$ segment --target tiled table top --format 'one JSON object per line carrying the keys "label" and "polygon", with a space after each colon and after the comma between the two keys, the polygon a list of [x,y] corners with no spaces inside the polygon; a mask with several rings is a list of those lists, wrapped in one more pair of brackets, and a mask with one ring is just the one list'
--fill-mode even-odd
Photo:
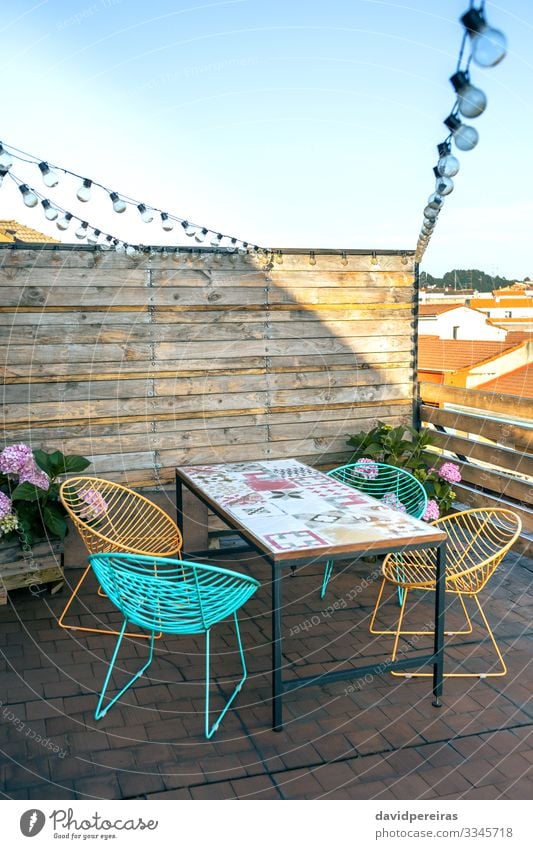
{"label": "tiled table top", "polygon": [[416,540],[443,539],[443,533],[419,520],[386,506],[379,501],[293,459],[182,467],[178,469],[179,476],[196,489],[231,518],[234,524],[256,540],[272,556],[310,551],[318,555],[320,550],[329,551],[359,550],[396,541],[400,543]]}

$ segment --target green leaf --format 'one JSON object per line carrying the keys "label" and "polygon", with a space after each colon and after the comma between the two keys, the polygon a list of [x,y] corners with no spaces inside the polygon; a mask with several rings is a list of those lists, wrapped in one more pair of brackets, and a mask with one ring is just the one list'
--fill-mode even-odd
{"label": "green leaf", "polygon": [[79,455],[69,455],[64,458],[64,473],[75,473],[83,471],[91,464],[91,460]]}
{"label": "green leaf", "polygon": [[44,494],[45,496],[45,490],[42,489],[28,482],[21,483],[12,492],[11,497],[13,501],[28,501],[30,502],[39,501]]}
{"label": "green leaf", "polygon": [[51,455],[44,451],[40,449],[33,450],[33,455],[36,463],[39,468],[43,471],[50,477],[52,477]]}
{"label": "green leaf", "polygon": [[64,516],[64,512],[60,505],[54,503],[50,503],[44,506],[44,521],[45,525],[52,534],[61,538],[62,539],[66,536],[67,526]]}

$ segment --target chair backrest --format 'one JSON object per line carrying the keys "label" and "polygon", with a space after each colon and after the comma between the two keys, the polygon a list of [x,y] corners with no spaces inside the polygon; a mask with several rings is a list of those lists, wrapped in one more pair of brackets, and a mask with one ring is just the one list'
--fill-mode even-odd
{"label": "chair backrest", "polygon": [[59,497],[90,553],[116,551],[165,556],[180,554],[183,539],[176,524],[162,509],[140,494],[120,484],[95,477],[81,476],[68,479],[61,484]]}
{"label": "chair backrest", "polygon": [[104,591],[126,618],[139,626],[172,634],[192,634],[204,632],[213,625],[238,610],[256,591],[260,584],[252,577],[218,567],[192,562],[122,553],[91,554],[89,560]]}
{"label": "chair backrest", "polygon": [[406,470],[386,464],[373,461],[365,460],[335,468],[327,473],[346,484],[379,500],[383,500],[392,507],[402,510],[402,504],[406,513],[416,518],[422,518],[426,510],[427,504],[427,495],[422,484],[411,473]]}
{"label": "chair backrest", "polygon": [[441,518],[432,523],[447,532],[446,566],[446,579],[448,588],[465,593],[476,593],[481,590],[518,537],[523,524],[517,514],[505,508],[480,508],[455,513]]}

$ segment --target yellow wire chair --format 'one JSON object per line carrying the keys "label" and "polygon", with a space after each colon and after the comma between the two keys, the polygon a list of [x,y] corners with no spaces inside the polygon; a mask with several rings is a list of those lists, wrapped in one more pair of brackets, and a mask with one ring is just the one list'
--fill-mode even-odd
{"label": "yellow wire chair", "polygon": [[[465,606],[464,597],[472,597],[476,604],[500,663],[500,671],[483,673],[445,673],[445,677],[498,677],[507,674],[507,667],[481,605],[478,596],[506,554],[519,536],[522,526],[520,518],[510,510],[502,508],[474,509],[455,513],[432,522],[447,533],[446,574],[445,590],[459,597],[468,625],[467,630],[447,631],[447,635],[472,633],[472,624]],[[432,552],[423,550],[387,555],[382,566],[383,579],[370,624],[370,633],[395,636],[391,661],[396,659],[400,636],[432,634],[432,631],[403,630],[402,625],[409,593],[413,590],[435,590],[435,573],[434,556]],[[386,584],[404,589],[404,596],[395,630],[379,630],[374,626]],[[402,677],[428,677],[433,673],[404,673],[392,672],[391,674]]]}
{"label": "yellow wire chair", "polygon": [[[128,553],[158,557],[181,556],[182,536],[176,524],[170,516],[158,506],[137,492],[120,484],[95,477],[81,476],[69,478],[61,484],[59,498],[90,553]],[[118,635],[119,631],[65,624],[64,620],[91,568],[90,563],[81,576],[58,621],[60,627],[69,630]],[[133,633],[125,636],[147,639],[150,635]],[[105,597],[100,588],[98,594]]]}

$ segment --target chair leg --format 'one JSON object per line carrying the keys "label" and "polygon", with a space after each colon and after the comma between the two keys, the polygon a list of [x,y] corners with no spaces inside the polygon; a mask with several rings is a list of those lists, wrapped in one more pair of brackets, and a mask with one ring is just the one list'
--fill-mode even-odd
{"label": "chair leg", "polygon": [[144,665],[108,703],[103,709],[102,705],[115,662],[118,654],[123,637],[126,636],[127,619],[126,618],[119,634],[99,699],[95,714],[95,719],[98,720],[107,714],[109,710],[121,697],[144,673],[151,663],[153,658],[154,642],[154,632],[148,635],[150,641],[149,656],[148,660]]}
{"label": "chair leg", "polygon": [[327,561],[325,566],[320,594],[320,598],[323,599],[325,595],[326,591],[333,569],[333,561]]}
{"label": "chair leg", "polygon": [[[379,630],[374,628],[374,625],[378,610],[387,579],[384,578],[380,589],[370,624],[369,629],[370,633],[380,635],[386,635],[393,636],[397,634],[397,629],[393,630]],[[471,634],[473,630],[473,626],[465,606],[462,596],[458,594],[460,602],[464,612],[467,625],[466,629],[455,631],[445,631],[446,636],[459,635],[466,635]],[[435,634],[433,630],[420,631],[416,630],[402,630],[401,635],[414,635],[421,636],[426,634],[431,635]],[[406,591],[402,588],[398,587],[398,589],[402,589],[402,594]],[[403,596],[400,604],[403,604]]]}
{"label": "chair leg", "polygon": [[[501,668],[500,671],[483,673],[444,673],[444,678],[481,678],[502,677],[507,674],[507,668],[502,655],[478,598],[476,594],[473,597],[476,603],[488,634],[500,663]],[[421,673],[417,672],[413,673],[391,672],[391,674],[400,677],[408,677],[412,678],[419,677],[432,677],[434,673]],[[471,633],[472,628],[472,624],[465,607],[461,594],[458,593],[469,623],[471,630],[463,632],[445,632],[446,634]]]}
{"label": "chair leg", "polygon": [[[115,630],[111,630],[103,628],[94,628],[65,624],[64,620],[69,610],[81,587],[91,569],[90,563],[84,571],[61,614],[57,623],[59,627],[65,630],[70,630],[79,632],[94,633],[119,636],[121,632]],[[131,638],[150,639],[150,634],[136,633],[127,633],[123,635]],[[99,587],[98,596],[107,597],[99,591],[102,589]],[[154,639],[159,639],[162,635],[160,632]]]}
{"label": "chair leg", "polygon": [[243,672],[243,676],[238,683],[224,707],[211,727],[209,727],[209,696],[210,674],[210,628],[206,632],[206,671],[205,694],[205,735],[208,740],[212,737],[219,727],[221,722],[237,695],[240,691],[247,677],[247,671],[242,643],[238,621],[237,614],[234,613],[235,626],[240,655]]}

